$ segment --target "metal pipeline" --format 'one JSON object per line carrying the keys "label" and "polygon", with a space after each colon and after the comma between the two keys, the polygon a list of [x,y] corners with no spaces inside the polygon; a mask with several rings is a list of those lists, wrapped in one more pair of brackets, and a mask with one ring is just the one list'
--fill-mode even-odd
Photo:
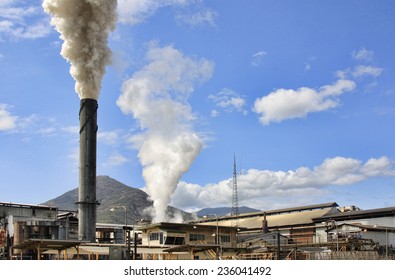
{"label": "metal pipeline", "polygon": [[96,100],[92,99],[82,99],[80,105],[79,119],[80,121],[80,145],[79,168],[79,195],[77,205],[78,203],[78,217],[79,221],[78,228],[78,239],[83,241],[94,242],[96,241],[96,208],[99,203],[96,199],[96,160],[97,138],[97,113],[98,105]]}

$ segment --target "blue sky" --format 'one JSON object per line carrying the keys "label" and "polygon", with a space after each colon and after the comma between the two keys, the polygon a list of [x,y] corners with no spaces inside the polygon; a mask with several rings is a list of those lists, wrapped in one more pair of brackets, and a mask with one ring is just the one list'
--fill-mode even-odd
{"label": "blue sky", "polygon": [[[220,206],[231,206],[233,159],[235,153],[240,174],[238,178],[239,204],[262,209],[271,209],[335,201],[342,205],[356,205],[364,209],[395,206],[394,130],[392,126],[395,115],[395,3],[389,0],[377,1],[357,0],[314,1],[258,0],[207,1],[199,0],[119,0],[118,5],[118,22],[109,39],[113,59],[103,78],[99,99],[97,174],[110,176],[130,186],[146,189],[146,180],[157,179],[158,170],[143,170],[156,160],[167,165],[176,154],[186,161],[176,170],[180,178],[177,188],[164,189],[160,181],[155,183],[149,194],[168,195],[170,204],[188,210]],[[78,186],[78,124],[79,98],[74,89],[75,82],[69,72],[70,64],[59,54],[63,41],[50,23],[50,16],[44,12],[40,1],[24,0],[2,0],[0,7],[0,201],[28,203],[42,203]],[[162,147],[156,140],[158,135],[169,144]],[[180,136],[185,143],[179,145]]]}

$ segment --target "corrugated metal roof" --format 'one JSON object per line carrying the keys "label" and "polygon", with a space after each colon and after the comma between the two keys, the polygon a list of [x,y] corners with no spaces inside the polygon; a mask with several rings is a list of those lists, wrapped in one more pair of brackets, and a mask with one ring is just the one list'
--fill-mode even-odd
{"label": "corrugated metal roof", "polygon": [[316,222],[320,222],[325,221],[329,219],[332,219],[338,221],[346,220],[351,219],[372,218],[377,217],[394,216],[395,214],[395,207],[389,207],[385,208],[381,208],[366,210],[359,210],[355,211],[347,212],[327,213],[329,214],[322,217],[318,217],[313,220]]}
{"label": "corrugated metal roof", "polygon": [[[282,227],[311,224],[314,223],[313,219],[317,218],[332,212],[333,208],[327,208],[321,209],[308,211],[285,213],[274,215],[270,215],[266,217],[268,224],[268,228]],[[238,227],[250,229],[262,228],[263,216],[256,216],[254,217],[239,217],[238,222]],[[218,223],[221,226],[231,226],[231,220],[219,220]],[[202,224],[209,225],[215,225],[217,221],[212,221]]]}
{"label": "corrugated metal roof", "polygon": [[[267,218],[269,216],[288,213],[297,212],[303,212],[307,211],[331,209],[335,209],[339,205],[335,202],[331,202],[327,203],[317,204],[312,205],[302,206],[272,210],[248,213],[241,214],[237,217],[241,218],[254,217],[262,217],[266,214]],[[211,218],[207,218],[201,219],[201,222],[209,222],[214,221],[217,219],[213,217],[209,217]],[[231,216],[221,216],[223,217],[218,217],[219,220],[231,220],[235,218]]]}

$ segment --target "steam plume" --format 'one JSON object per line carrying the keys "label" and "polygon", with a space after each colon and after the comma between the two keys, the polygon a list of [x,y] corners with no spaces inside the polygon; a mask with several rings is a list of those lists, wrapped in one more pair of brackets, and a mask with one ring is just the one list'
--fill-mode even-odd
{"label": "steam plume", "polygon": [[117,104],[125,114],[132,114],[140,123],[143,133],[133,138],[133,142],[139,150],[139,158],[143,167],[143,175],[146,185],[146,190],[153,201],[152,217],[155,222],[169,221],[166,211],[179,180],[183,174],[187,172],[202,146],[200,138],[193,130],[191,124],[194,118],[190,106],[187,101],[189,94],[193,92],[195,83],[204,81],[211,77],[213,69],[213,63],[204,59],[196,60],[186,57],[179,51],[170,46],[160,48],[153,44],[147,54],[148,64],[141,70],[135,73],[133,77],[124,83],[122,95],[118,99]]}
{"label": "steam plume", "polygon": [[101,86],[101,81],[104,74],[106,65],[110,63],[111,52],[107,45],[107,41],[109,33],[114,30],[116,22],[116,12],[117,0],[44,0],[42,5],[46,13],[52,15],[51,23],[61,35],[60,38],[65,41],[62,46],[61,54],[71,65],[70,72],[76,82],[75,89],[81,99],[89,98],[97,100]]}

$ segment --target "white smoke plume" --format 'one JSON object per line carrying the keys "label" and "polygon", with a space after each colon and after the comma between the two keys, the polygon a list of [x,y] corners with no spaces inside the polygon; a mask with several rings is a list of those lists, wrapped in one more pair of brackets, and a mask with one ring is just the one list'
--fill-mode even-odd
{"label": "white smoke plume", "polygon": [[111,57],[111,51],[107,45],[109,33],[115,29],[117,0],[44,0],[42,5],[46,13],[52,16],[51,23],[61,35],[59,36],[64,42],[62,46],[61,54],[71,65],[70,72],[76,82],[75,89],[81,99],[88,98],[97,100],[100,92],[102,78],[105,72],[105,67],[110,63]]}
{"label": "white smoke plume", "polygon": [[142,69],[134,74],[132,78],[126,81],[123,85],[122,93],[117,102],[118,105],[125,114],[132,114],[138,121],[143,132],[132,139],[134,144],[139,150],[139,158],[143,167],[143,175],[146,185],[146,190],[153,201],[153,206],[151,213],[154,222],[170,221],[166,211],[176,187],[182,175],[187,172],[202,146],[202,142],[197,134],[192,129],[193,114],[187,100],[189,96],[193,91],[196,83],[205,81],[211,77],[214,67],[213,63],[205,59],[195,60],[187,57],[171,46],[161,48],[153,44],[147,54],[148,64]]}

